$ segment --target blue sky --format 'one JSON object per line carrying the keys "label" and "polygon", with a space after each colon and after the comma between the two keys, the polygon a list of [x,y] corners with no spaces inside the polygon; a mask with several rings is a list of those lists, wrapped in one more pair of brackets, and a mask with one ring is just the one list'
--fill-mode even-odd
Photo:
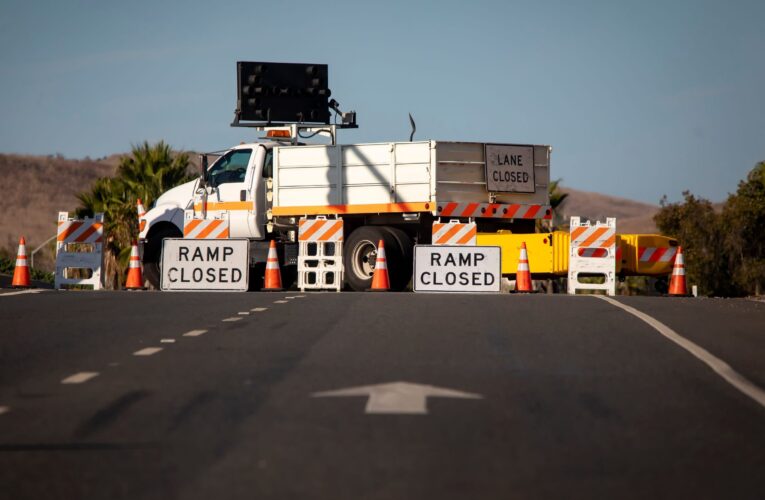
{"label": "blue sky", "polygon": [[1,0],[0,11],[0,152],[98,157],[128,150],[131,143],[164,139],[177,149],[218,150],[255,136],[252,130],[229,127],[235,106],[235,61],[240,60],[328,63],[331,90],[344,109],[356,109],[361,129],[342,133],[340,142],[371,142],[409,139],[408,111],[416,118],[419,139],[460,140],[552,144],[552,175],[572,187],[657,203],[663,194],[676,201],[685,189],[720,202],[758,161],[765,160],[765,1],[742,1],[473,1],[195,2],[19,1]]}

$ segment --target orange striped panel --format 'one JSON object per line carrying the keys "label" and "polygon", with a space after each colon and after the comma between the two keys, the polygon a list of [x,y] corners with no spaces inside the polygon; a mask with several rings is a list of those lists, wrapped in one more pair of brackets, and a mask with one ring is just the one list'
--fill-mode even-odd
{"label": "orange striped panel", "polygon": [[606,232],[611,228],[605,227],[598,227],[584,240],[577,246],[584,247],[588,247]]}
{"label": "orange striped panel", "polygon": [[335,233],[343,227],[342,221],[336,221],[319,239],[319,241],[326,241],[330,240]]}
{"label": "orange striped panel", "polygon": [[184,226],[184,236],[187,236],[204,220],[200,219],[190,219],[192,220],[187,220]]}
{"label": "orange striped panel", "polygon": [[461,230],[464,226],[460,224],[453,224],[453,227],[448,230],[439,240],[434,243],[440,245],[449,241],[455,234]]}
{"label": "orange striped panel", "polygon": [[91,224],[85,231],[76,238],[75,237],[75,242],[83,242],[87,240],[91,235],[99,229],[100,229],[100,225],[98,224]]}
{"label": "orange striped panel", "polygon": [[571,233],[571,241],[575,241],[579,239],[579,238],[582,234],[583,233],[589,229],[589,227],[584,226],[586,227],[576,227]]}
{"label": "orange striped panel", "polygon": [[312,225],[300,235],[300,240],[310,240],[310,237],[318,231],[318,230],[322,228],[327,221],[322,219],[314,220]]}
{"label": "orange striped panel", "polygon": [[83,222],[75,221],[69,222],[60,222],[59,225],[60,226],[64,224],[70,224],[65,229],[57,234],[57,241],[61,242],[66,241],[66,239],[77,231],[83,224]]}
{"label": "orange striped panel", "polygon": [[467,232],[462,238],[458,240],[458,244],[462,245],[466,244],[475,238],[477,234],[477,227],[475,226]]}
{"label": "orange striped panel", "polygon": [[196,238],[203,239],[210,235],[218,226],[220,226],[223,221],[222,220],[218,220],[212,219],[214,220],[208,220],[206,227],[202,229]]}

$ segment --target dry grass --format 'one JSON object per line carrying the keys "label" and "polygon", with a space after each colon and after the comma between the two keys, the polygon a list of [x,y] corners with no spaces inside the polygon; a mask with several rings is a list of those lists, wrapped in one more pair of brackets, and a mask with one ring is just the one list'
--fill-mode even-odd
{"label": "dry grass", "polygon": [[57,156],[28,156],[0,154],[0,175],[5,185],[4,193],[0,198],[0,248],[11,254],[15,253],[19,237],[23,235],[26,239],[28,252],[55,234],[58,211],[74,211],[78,205],[77,194],[88,189],[97,177],[112,175],[119,160],[113,157],[102,160],[72,160]]}
{"label": "dry grass", "polygon": [[659,209],[659,206],[597,193],[583,191],[562,187],[561,190],[569,194],[560,210],[563,216],[563,220],[567,220],[572,216],[586,217],[592,220],[605,221],[605,217],[617,217],[617,233],[656,233],[657,229],[653,221],[653,217]]}

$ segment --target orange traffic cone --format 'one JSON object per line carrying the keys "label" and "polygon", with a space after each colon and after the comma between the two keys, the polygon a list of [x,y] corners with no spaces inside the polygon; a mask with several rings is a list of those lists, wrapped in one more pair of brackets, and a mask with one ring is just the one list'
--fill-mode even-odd
{"label": "orange traffic cone", "polygon": [[524,293],[529,293],[533,292],[528,257],[527,250],[525,242],[522,242],[517,268],[515,292]]}
{"label": "orange traffic cone", "polygon": [[387,263],[383,240],[379,240],[372,283],[371,287],[368,291],[373,291],[382,292],[390,290],[390,284],[388,272]]}
{"label": "orange traffic cone", "polygon": [[23,236],[20,238],[15,267],[11,286],[15,288],[27,288],[31,287],[30,270],[27,261],[25,241]]}
{"label": "orange traffic cone", "polygon": [[136,203],[137,213],[139,219],[143,217],[146,213],[146,211],[144,207],[140,198],[139,198]]}
{"label": "orange traffic cone", "polygon": [[687,296],[688,294],[686,284],[684,260],[682,253],[682,247],[678,247],[678,250],[675,259],[668,292],[670,296]]}
{"label": "orange traffic cone", "polygon": [[143,282],[140,258],[136,241],[132,241],[131,253],[129,262],[129,266],[125,288],[127,290],[140,290],[144,289]]}
{"label": "orange traffic cone", "polygon": [[275,240],[271,240],[267,257],[263,291],[283,291],[277,251]]}

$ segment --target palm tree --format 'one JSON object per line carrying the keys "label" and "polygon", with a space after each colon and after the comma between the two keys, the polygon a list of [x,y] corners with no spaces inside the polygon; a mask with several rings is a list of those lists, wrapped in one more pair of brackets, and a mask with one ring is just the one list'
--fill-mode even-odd
{"label": "palm tree", "polygon": [[187,172],[189,161],[187,153],[176,153],[162,141],[152,145],[145,141],[141,144],[132,146],[131,155],[121,158],[115,177],[97,179],[89,191],[77,195],[82,205],[77,211],[78,217],[91,216],[97,213],[105,213],[104,229],[106,236],[104,247],[105,256],[104,275],[107,286],[119,287],[126,270],[132,243],[138,233],[138,224],[136,210],[136,199],[140,198],[146,205],[151,205],[164,191],[193,178]]}
{"label": "palm tree", "polygon": [[562,220],[557,210],[564,202],[568,196],[568,193],[564,193],[559,189],[559,185],[562,179],[557,179],[550,182],[548,188],[550,203],[553,214],[552,225],[554,227],[562,225]]}

